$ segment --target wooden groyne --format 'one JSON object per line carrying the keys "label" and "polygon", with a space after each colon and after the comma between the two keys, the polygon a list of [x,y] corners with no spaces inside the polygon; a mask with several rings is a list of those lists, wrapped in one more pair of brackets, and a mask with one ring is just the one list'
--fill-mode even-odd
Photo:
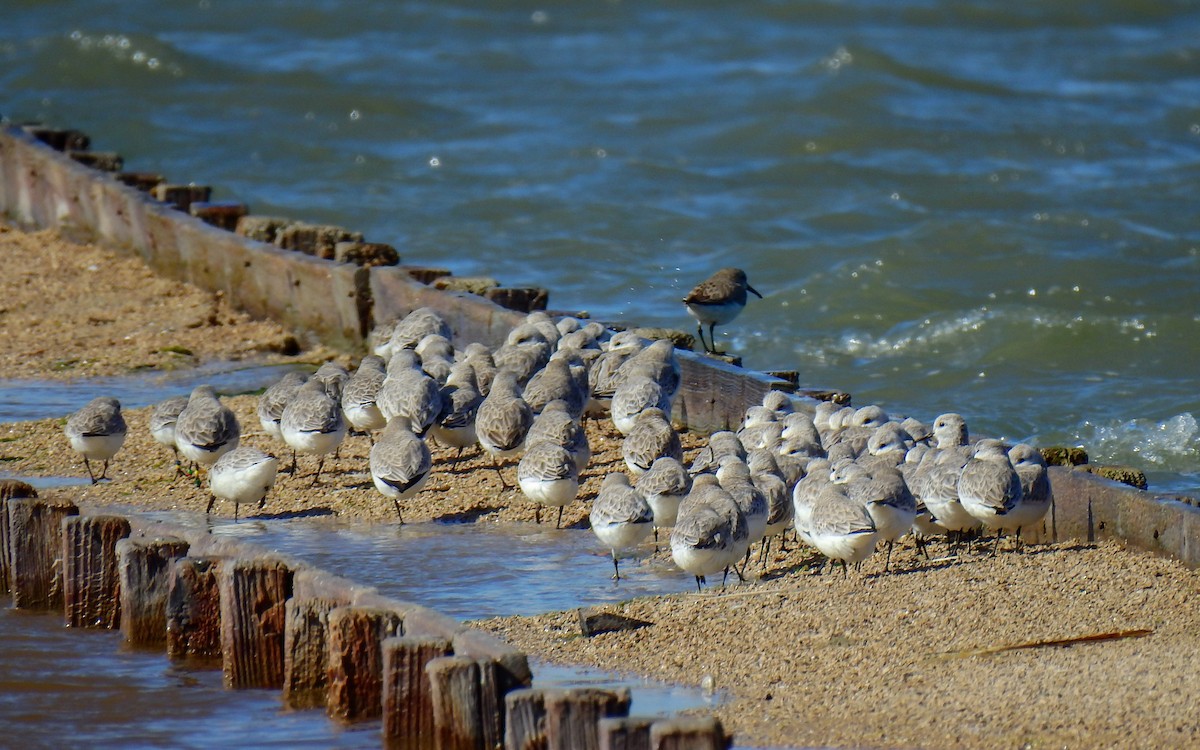
{"label": "wooden groyne", "polygon": [[630,718],[628,690],[535,690],[527,656],[495,637],[416,604],[382,596],[375,590],[327,573],[288,556],[184,527],[109,514],[85,515],[73,503],[22,496],[19,492],[0,494],[0,550],[7,551],[0,592],[11,592],[16,608],[63,613],[65,627],[119,629],[131,646],[163,649],[171,659],[222,669],[226,688],[277,688],[291,709],[324,708],[331,720],[347,723],[381,719],[383,747],[451,750],[621,748],[726,748],[730,740],[717,720]]}

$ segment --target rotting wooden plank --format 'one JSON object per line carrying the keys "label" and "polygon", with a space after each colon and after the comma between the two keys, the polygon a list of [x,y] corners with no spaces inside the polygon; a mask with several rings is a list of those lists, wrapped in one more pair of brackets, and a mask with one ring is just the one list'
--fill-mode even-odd
{"label": "rotting wooden plank", "polygon": [[[24,482],[17,480],[0,480],[0,595],[8,595],[11,591],[10,539],[9,529],[8,500],[15,498],[34,498],[38,496],[35,488]],[[0,151],[0,158],[4,153]]]}
{"label": "rotting wooden plank", "polygon": [[505,750],[545,750],[547,746],[546,727],[545,690],[526,688],[512,691],[505,698],[506,709],[505,730]]}
{"label": "rotting wooden plank", "polygon": [[78,515],[80,509],[69,501],[32,498],[12,498],[7,501],[12,599],[15,608],[39,611],[62,610],[64,603],[62,581],[63,532],[61,523],[66,517]]}
{"label": "rotting wooden plank", "polygon": [[68,627],[82,627],[112,629],[119,627],[120,611],[118,563],[116,543],[130,535],[130,524],[124,517],[112,515],[68,516],[62,520],[63,554],[63,589],[65,622]]}
{"label": "rotting wooden plank", "polygon": [[726,750],[731,744],[730,738],[726,735],[720,721],[712,717],[688,717],[667,719],[657,721],[651,726],[650,743],[652,750]]}
{"label": "rotting wooden plank", "polygon": [[317,708],[325,705],[328,682],[329,644],[328,614],[339,606],[344,606],[345,602],[333,598],[308,596],[304,597],[293,596],[285,603],[285,618],[283,696],[285,704],[294,709]]}
{"label": "rotting wooden plank", "polygon": [[607,717],[600,719],[597,723],[598,742],[600,750],[650,750],[650,729],[656,719],[649,717]]}

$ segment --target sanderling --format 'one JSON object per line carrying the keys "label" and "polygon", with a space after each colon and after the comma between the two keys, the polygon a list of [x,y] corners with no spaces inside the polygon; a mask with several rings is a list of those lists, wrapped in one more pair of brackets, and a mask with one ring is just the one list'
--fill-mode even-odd
{"label": "sanderling", "polygon": [[691,489],[691,478],[680,460],[669,456],[663,456],[654,461],[649,470],[637,478],[636,487],[646,500],[654,513],[655,539],[656,543],[659,528],[670,528],[675,525],[681,502]]}
{"label": "sanderling", "polygon": [[438,443],[445,446],[457,448],[456,462],[466,448],[477,444],[475,425],[478,409],[484,399],[479,391],[474,368],[466,362],[458,362],[453,365],[446,382],[441,389],[442,410],[431,429],[431,433]]}
{"label": "sanderling", "polygon": [[498,369],[506,369],[514,373],[519,384],[523,387],[537,371],[544,367],[549,360],[553,348],[537,326],[529,323],[523,323],[514,328],[508,335],[504,344],[493,353],[493,359]]}
{"label": "sanderling", "polygon": [[377,404],[377,395],[386,377],[385,363],[382,358],[374,355],[366,355],[361,361],[357,369],[347,382],[342,391],[341,404],[346,419],[352,429],[358,432],[366,433],[373,443],[372,433],[383,429],[387,422]]}
{"label": "sanderling", "polygon": [[710,434],[707,443],[695,456],[689,468],[689,473],[693,475],[716,471],[720,461],[725,455],[733,455],[745,461],[747,454],[744,447],[734,432],[730,431],[720,431]]}
{"label": "sanderling", "polygon": [[579,389],[579,384],[573,376],[569,361],[564,357],[554,356],[537,372],[530,378],[523,391],[523,397],[536,415],[540,413],[546,404],[554,400],[563,400],[567,405],[572,417],[579,418],[582,414],[588,398],[587,394]]}
{"label": "sanderling", "polygon": [[308,374],[298,371],[290,371],[279,380],[267,388],[259,398],[257,406],[257,413],[262,427],[270,436],[277,440],[282,440],[279,423],[287,403],[308,379]]}
{"label": "sanderling", "polygon": [[[693,288],[683,300],[689,313],[698,321],[698,334],[705,352],[716,353],[713,331],[715,325],[728,323],[738,316],[747,303],[747,292],[753,293],[761,299],[762,295],[749,285],[744,270],[736,268],[722,268]],[[704,341],[703,328],[706,323],[709,329],[709,344]]]}
{"label": "sanderling", "polygon": [[526,442],[531,445],[542,440],[549,440],[563,447],[572,455],[577,468],[581,473],[587,466],[591,457],[591,450],[586,431],[576,419],[571,416],[565,401],[555,400],[546,404],[541,413],[535,417],[526,437]]}
{"label": "sanderling", "polygon": [[917,515],[917,503],[900,471],[886,463],[876,461],[867,464],[849,463],[835,466],[832,477],[835,484],[843,485],[845,493],[853,499],[863,504],[870,516],[878,533],[878,541],[886,542],[888,547],[884,571],[890,570],[890,558],[896,541],[911,531]]}
{"label": "sanderling", "polygon": [[807,521],[809,542],[831,562],[842,561],[844,577],[850,563],[857,564],[869,557],[875,549],[879,535],[872,518],[864,505],[848,496],[842,487],[831,483],[821,485],[811,502]]}
{"label": "sanderling", "polygon": [[[106,477],[108,463],[121,447],[126,437],[127,427],[122,415],[119,401],[111,397],[96,397],[69,417],[64,430],[73,450],[81,454],[93,485]],[[100,477],[95,476],[90,467],[90,460],[104,461]]]}
{"label": "sanderling", "polygon": [[411,424],[405,416],[391,418],[370,451],[369,463],[373,484],[381,494],[392,499],[399,521],[403,523],[400,501],[415,496],[424,486],[432,470],[432,459],[428,446],[421,438],[412,432]]}
{"label": "sanderling", "polygon": [[340,402],[343,389],[350,378],[350,373],[342,364],[333,361],[322,364],[310,378],[319,381],[324,384],[326,392],[335,402]]}
{"label": "sanderling", "polygon": [[177,396],[165,400],[155,406],[149,419],[149,427],[151,434],[155,441],[172,449],[176,468],[175,476],[179,476],[182,472],[179,459],[179,453],[175,437],[175,426],[179,415],[188,404],[188,396]]}
{"label": "sanderling", "polygon": [[240,446],[218,457],[209,471],[210,498],[205,514],[210,513],[217,498],[235,503],[235,521],[238,517],[238,505],[255,502],[260,510],[264,506],[266,495],[275,484],[279,462],[277,458],[251,446]]}
{"label": "sanderling", "polygon": [[396,416],[407,417],[416,435],[424,435],[433,424],[442,409],[440,384],[421,369],[420,361],[414,351],[403,349],[394,353],[387,366],[387,374],[376,396],[376,402],[384,418],[389,421]]}
{"label": "sanderling", "polygon": [[660,408],[652,407],[643,411],[633,419],[633,425],[622,442],[622,455],[632,476],[637,477],[649,470],[656,459],[666,456],[682,461],[683,453],[679,435],[671,425],[667,416]]}
{"label": "sanderling", "polygon": [[743,577],[745,568],[749,560],[750,548],[753,544],[762,542],[765,537],[770,511],[769,503],[764,493],[754,485],[748,466],[743,460],[734,456],[726,456],[721,459],[716,473],[720,486],[727,491],[740,508],[745,519],[748,531],[748,542],[742,569],[739,573],[739,577]]}
{"label": "sanderling", "polygon": [[589,517],[593,531],[599,540],[611,550],[614,571],[613,580],[619,580],[618,552],[638,546],[650,532],[653,526],[654,517],[652,509],[639,491],[631,486],[627,475],[621,472],[613,472],[606,475],[599,493],[593,502]]}
{"label": "sanderling", "polygon": [[741,558],[748,547],[748,533],[744,517],[733,498],[721,488],[714,475],[707,474],[695,477],[691,490],[680,506],[670,539],[672,558],[677,566],[695,577],[699,592],[707,576],[722,570],[728,571],[729,566]]}
{"label": "sanderling", "polygon": [[671,411],[671,403],[660,384],[648,377],[637,375],[622,382],[613,395],[610,405],[610,413],[613,425],[623,435],[628,435],[633,428],[638,416],[647,409],[656,408],[669,415]]}
{"label": "sanderling", "polygon": [[982,439],[977,442],[972,458],[965,464],[960,474],[958,488],[960,501],[964,509],[987,529],[997,532],[996,545],[993,550],[998,549],[1000,539],[1009,523],[1005,518],[1021,501],[1022,486],[1018,475],[1009,458],[1006,446],[997,439]]}
{"label": "sanderling", "polygon": [[528,431],[533,421],[533,412],[521,396],[516,374],[512,371],[500,369],[493,380],[491,391],[481,404],[477,413],[475,429],[481,446],[493,459],[493,465],[505,489],[509,487],[500,470],[499,459],[518,455],[522,451]]}
{"label": "sanderling", "polygon": [[579,486],[579,474],[574,459],[565,448],[550,440],[542,440],[528,445],[519,463],[517,470],[518,484],[522,492],[535,506],[535,521],[540,523],[540,510],[542,506],[559,507],[556,529],[560,527],[563,509],[577,497]]}
{"label": "sanderling", "polygon": [[413,310],[396,324],[386,346],[376,353],[388,360],[397,351],[404,349],[414,349],[425,336],[432,334],[442,335],[448,339],[452,338],[451,328],[438,312],[427,306]]}
{"label": "sanderling", "polygon": [[1053,503],[1053,494],[1049,479],[1047,465],[1041,452],[1033,446],[1025,443],[1018,443],[1009,450],[1009,457],[1021,481],[1022,493],[1020,503],[1008,514],[1007,521],[1015,532],[1018,546],[1021,540],[1021,530],[1041,521]]}
{"label": "sanderling", "polygon": [[196,464],[210,468],[217,459],[238,446],[241,433],[240,424],[232,411],[221,403],[212,385],[202,385],[194,388],[189,397],[188,403],[177,419],[175,429],[177,446],[184,457]]}
{"label": "sanderling", "polygon": [[326,455],[337,450],[345,437],[347,430],[340,405],[327,391],[324,383],[314,378],[307,381],[288,403],[281,418],[281,431],[284,441],[297,453],[319,456],[318,465],[313,477],[313,487],[317,483]]}

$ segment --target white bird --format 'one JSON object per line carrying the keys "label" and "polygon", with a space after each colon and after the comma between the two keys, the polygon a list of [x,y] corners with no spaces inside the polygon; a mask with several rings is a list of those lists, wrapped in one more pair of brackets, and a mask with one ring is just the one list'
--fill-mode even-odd
{"label": "white bird", "polygon": [[830,483],[821,486],[812,500],[807,519],[809,537],[813,546],[831,562],[842,561],[844,577],[847,573],[848,565],[863,562],[875,549],[879,534],[871,517],[864,505],[848,496],[842,487]]}
{"label": "white bird", "polygon": [[238,517],[238,509],[241,504],[256,503],[259,509],[264,507],[266,495],[275,484],[279,463],[277,458],[251,446],[240,446],[219,457],[209,471],[210,498],[205,514],[210,513],[217,498],[235,503],[235,521]]}
{"label": "white bird", "polygon": [[499,459],[518,455],[523,451],[527,434],[533,421],[532,410],[520,395],[520,389],[515,372],[503,369],[496,372],[490,392],[480,405],[476,418],[475,429],[481,446],[493,459],[493,465],[505,488],[509,487],[500,470]]}
{"label": "white bird", "polygon": [[579,487],[579,473],[573,457],[565,448],[550,440],[542,440],[528,446],[519,462],[517,470],[518,484],[523,494],[535,505],[535,521],[540,523],[540,510],[542,506],[559,507],[556,529],[561,527],[561,520],[564,507],[575,500]]}
{"label": "white bird", "polygon": [[1046,462],[1041,452],[1033,446],[1025,443],[1018,443],[1009,450],[1009,457],[1020,479],[1022,490],[1021,499],[1016,508],[1009,512],[1006,521],[1014,529],[1019,546],[1021,530],[1041,521],[1053,504],[1053,495]]}
{"label": "white bird", "polygon": [[[82,455],[93,485],[106,477],[108,463],[123,445],[127,432],[127,427],[122,415],[119,401],[111,397],[97,397],[69,417],[64,430],[73,450]],[[90,467],[90,460],[104,461],[100,477],[95,476]]]}
{"label": "white bird", "polygon": [[387,375],[377,394],[376,401],[383,417],[390,422],[393,417],[402,416],[408,419],[415,433],[423,436],[434,423],[442,409],[441,385],[421,369],[420,361],[415,352],[407,349],[395,351],[387,366]]}
{"label": "white bird", "polygon": [[670,538],[672,558],[677,566],[695,577],[699,592],[708,575],[725,570],[743,554],[748,547],[748,534],[743,516],[735,501],[718,483],[715,475],[706,474],[695,477],[691,490],[679,508],[678,516]]}
{"label": "white bird", "polygon": [[655,460],[648,471],[637,478],[636,487],[649,504],[654,515],[654,535],[657,544],[659,528],[670,528],[675,525],[681,503],[691,489],[691,478],[682,463],[674,457],[664,456]]}
{"label": "white bird", "polygon": [[327,391],[325,384],[313,377],[301,387],[285,408],[280,423],[282,436],[285,443],[298,453],[319,456],[319,462],[313,478],[312,487],[317,483],[326,455],[337,450],[345,438],[347,429],[340,405]]}
{"label": "white bird", "polygon": [[366,355],[361,361],[358,368],[345,384],[341,396],[341,406],[347,422],[352,429],[358,432],[365,433],[373,440],[372,434],[384,428],[387,422],[377,404],[378,393],[386,377],[386,366],[383,358],[373,355]]}
{"label": "white bird", "polygon": [[1011,524],[1005,518],[1021,501],[1022,489],[1020,479],[1008,456],[1007,448],[997,439],[982,439],[976,444],[973,456],[964,466],[960,475],[958,489],[960,501],[964,509],[987,529],[997,532],[995,551],[1005,528]]}
{"label": "white bird", "polygon": [[645,410],[635,417],[633,426],[622,441],[622,455],[631,475],[636,477],[646,472],[657,458],[668,456],[682,461],[683,453],[679,435],[670,423],[665,413],[656,406]]}
{"label": "white bird", "polygon": [[262,427],[272,438],[283,441],[279,423],[284,409],[288,402],[308,379],[308,375],[299,371],[289,371],[279,380],[267,388],[259,398],[257,406],[257,413]]}
{"label": "white bird", "polygon": [[207,467],[212,466],[221,456],[237,447],[240,441],[241,429],[236,417],[230,409],[222,404],[211,384],[194,387],[189,397],[188,404],[177,418],[175,429],[177,446],[184,457],[196,464]]}
{"label": "white bird", "polygon": [[402,416],[391,419],[371,449],[369,456],[369,464],[373,484],[381,494],[392,499],[399,521],[403,523],[400,502],[418,494],[424,486],[432,470],[432,458],[426,442],[412,432],[411,425],[407,418]]}
{"label": "white bird", "polygon": [[614,472],[606,475],[599,493],[593,502],[589,517],[593,531],[603,544],[611,550],[614,571],[613,580],[619,580],[618,552],[637,546],[646,538],[653,527],[654,517],[652,509],[639,491],[631,486],[627,474]]}
{"label": "white bird", "polygon": [[179,415],[188,404],[188,396],[176,396],[165,400],[156,405],[149,418],[149,429],[155,441],[170,448],[173,452],[176,469],[175,476],[179,476],[182,472],[180,464],[178,448],[176,444],[175,427]]}
{"label": "white bird", "polygon": [[848,496],[864,505],[872,520],[878,533],[878,541],[887,543],[888,548],[884,571],[890,570],[890,559],[895,542],[910,532],[917,515],[917,503],[900,472],[886,463],[877,461],[866,464],[852,463],[836,466],[832,478],[835,484],[843,485]]}

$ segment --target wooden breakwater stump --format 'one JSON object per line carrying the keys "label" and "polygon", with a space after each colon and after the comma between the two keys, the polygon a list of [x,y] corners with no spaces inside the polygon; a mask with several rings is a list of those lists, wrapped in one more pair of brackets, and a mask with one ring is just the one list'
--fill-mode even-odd
{"label": "wooden breakwater stump", "polygon": [[652,750],[725,750],[731,746],[731,739],[725,732],[719,720],[713,717],[690,717],[658,720],[650,728],[650,746]]}
{"label": "wooden breakwater stump", "polygon": [[7,502],[10,584],[14,608],[44,611],[62,610],[64,603],[62,583],[63,519],[79,514],[78,506],[68,501],[51,501],[35,498],[11,498]]}
{"label": "wooden breakwater stump", "polygon": [[345,579],[317,569],[307,568],[295,571],[293,578],[293,596],[285,603],[284,664],[283,698],[285,705],[297,709],[315,708],[325,706],[328,681],[329,649],[329,634],[328,615],[334,609],[352,604],[356,595],[362,588]]}
{"label": "wooden breakwater stump", "polygon": [[65,622],[68,627],[81,627],[117,629],[120,622],[120,606],[117,543],[131,534],[130,522],[123,517],[112,515],[91,516],[68,516],[62,520],[63,551],[63,589]]}
{"label": "wooden breakwater stump", "polygon": [[335,608],[328,614],[329,642],[327,711],[330,716],[344,722],[351,722],[378,718],[382,715],[384,674],[382,642],[400,633],[402,625],[401,615],[389,609],[351,606]]}
{"label": "wooden breakwater stump", "polygon": [[231,559],[221,566],[218,575],[221,621],[221,645],[225,686],[229,688],[282,688],[284,680],[285,603],[292,596],[293,570],[284,560],[265,556],[245,559]]}
{"label": "wooden breakwater stump", "polygon": [[546,717],[544,691],[540,689],[525,688],[512,691],[505,698],[506,709],[504,745],[505,750],[544,750],[546,746]]}
{"label": "wooden breakwater stump", "polygon": [[432,659],[426,665],[426,674],[429,681],[435,734],[435,746],[439,750],[482,750],[487,747],[479,698],[480,688],[480,668],[477,660],[464,656],[448,656]]}
{"label": "wooden breakwater stump", "polygon": [[434,746],[436,739],[434,721],[432,688],[426,673],[426,666],[435,659],[452,655],[450,640],[433,636],[405,636],[386,639],[382,644],[383,664],[382,694],[383,712],[383,733],[386,747],[396,750],[420,750]]}
{"label": "wooden breakwater stump", "polygon": [[141,538],[120,539],[116,545],[118,565],[121,616],[120,629],[127,642],[135,646],[161,646],[167,639],[166,611],[171,561],[185,556],[189,548],[188,541],[176,538]]}
{"label": "wooden breakwater stump", "polygon": [[218,588],[218,571],[224,557],[189,556],[172,560],[168,572],[166,611],[166,639],[168,656],[173,659],[215,662],[221,660],[220,621],[220,600]]}
{"label": "wooden breakwater stump", "polygon": [[631,698],[629,690],[625,688],[610,690],[587,688],[544,691],[545,735],[548,750],[599,750],[598,721],[603,718],[627,716]]}
{"label": "wooden breakwater stump", "polygon": [[0,481],[0,595],[8,595],[11,591],[10,536],[7,504],[10,499],[17,498],[37,498],[37,492],[32,486],[19,480],[7,479]]}
{"label": "wooden breakwater stump", "polygon": [[598,747],[602,750],[650,750],[650,731],[655,719],[647,717],[605,717],[597,721]]}

